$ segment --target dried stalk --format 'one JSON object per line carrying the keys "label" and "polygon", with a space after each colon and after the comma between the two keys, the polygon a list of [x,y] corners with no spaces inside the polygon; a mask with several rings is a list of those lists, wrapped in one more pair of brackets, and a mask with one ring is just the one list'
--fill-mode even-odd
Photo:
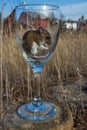
{"label": "dried stalk", "polygon": [[0,66],[0,84],[1,88],[0,101],[1,108],[0,111],[1,109],[0,114],[1,112],[0,116],[1,114],[1,120],[3,116],[2,114],[3,108],[3,102],[2,98],[3,94],[3,77],[2,64],[2,56],[3,56],[2,52],[3,38],[3,11],[4,7],[3,4],[4,6],[4,1],[2,0],[2,4],[1,15],[1,37],[0,42],[1,40],[0,47],[0,63],[1,61]]}

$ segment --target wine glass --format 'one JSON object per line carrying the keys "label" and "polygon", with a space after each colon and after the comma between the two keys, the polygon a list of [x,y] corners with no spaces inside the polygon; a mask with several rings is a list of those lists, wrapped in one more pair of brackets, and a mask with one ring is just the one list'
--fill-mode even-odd
{"label": "wine glass", "polygon": [[33,99],[33,101],[23,104],[18,107],[17,112],[18,116],[22,118],[23,119],[31,121],[39,121],[46,120],[53,117],[56,113],[56,108],[54,104],[50,102],[44,101],[41,99],[40,92],[40,79],[43,68],[48,61],[51,57],[57,45],[60,32],[60,14],[59,7],[55,5],[31,4],[32,5],[25,4],[27,5],[20,5],[16,7],[15,15],[15,19],[16,29],[15,27],[16,33],[16,40],[20,49],[21,52],[26,61],[28,62],[33,71],[35,84],[36,86],[36,94]]}

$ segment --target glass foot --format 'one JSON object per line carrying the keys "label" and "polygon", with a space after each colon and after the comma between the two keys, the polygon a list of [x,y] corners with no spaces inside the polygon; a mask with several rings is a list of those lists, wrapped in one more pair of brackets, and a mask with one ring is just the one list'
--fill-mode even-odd
{"label": "glass foot", "polygon": [[18,116],[22,118],[23,119],[33,121],[39,121],[46,120],[51,118],[56,114],[56,110],[55,106],[51,103],[50,103],[43,101],[39,101],[34,99],[34,101],[29,103],[24,104],[20,106],[19,107],[17,110],[17,112]]}

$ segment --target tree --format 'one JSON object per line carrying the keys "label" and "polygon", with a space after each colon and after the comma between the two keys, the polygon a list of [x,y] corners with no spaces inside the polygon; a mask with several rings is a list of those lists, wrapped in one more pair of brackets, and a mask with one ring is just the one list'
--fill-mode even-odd
{"label": "tree", "polygon": [[1,23],[1,11],[0,13],[0,25]]}
{"label": "tree", "polygon": [[65,16],[61,13],[60,15],[60,19],[64,21],[65,20]]}
{"label": "tree", "polygon": [[84,15],[82,15],[81,18],[82,22],[84,19]]}
{"label": "tree", "polygon": [[51,13],[48,14],[50,15],[48,15],[50,19],[55,19],[55,15],[52,11]]}

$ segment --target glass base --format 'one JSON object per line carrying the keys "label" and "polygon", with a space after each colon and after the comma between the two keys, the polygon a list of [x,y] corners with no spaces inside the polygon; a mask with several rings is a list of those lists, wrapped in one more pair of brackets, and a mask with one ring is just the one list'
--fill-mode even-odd
{"label": "glass base", "polygon": [[46,120],[51,118],[56,114],[56,110],[55,106],[51,103],[50,103],[43,101],[34,100],[33,102],[27,103],[20,106],[19,107],[17,110],[17,112],[18,116],[22,118],[23,119],[31,121],[41,121]]}

